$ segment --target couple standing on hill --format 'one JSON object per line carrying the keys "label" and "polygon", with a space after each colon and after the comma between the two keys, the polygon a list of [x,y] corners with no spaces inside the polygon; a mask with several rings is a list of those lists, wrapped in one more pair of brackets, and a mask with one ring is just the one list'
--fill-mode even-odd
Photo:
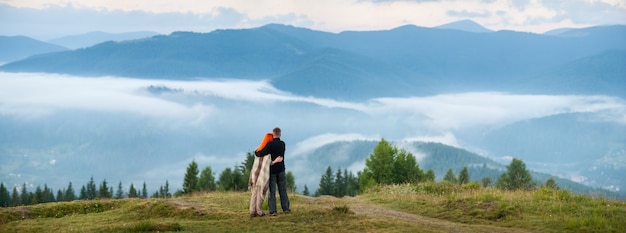
{"label": "couple standing on hill", "polygon": [[270,216],[276,216],[277,212],[276,201],[276,189],[277,185],[281,203],[281,207],[284,213],[290,213],[289,200],[287,194],[285,168],[284,161],[285,143],[280,139],[281,135],[281,129],[276,126],[271,133],[267,133],[261,144],[255,151],[255,158],[249,179],[249,187],[252,192],[250,204],[250,216],[253,217],[266,215],[262,210],[263,200],[267,199],[267,192],[269,187],[269,197],[268,204]]}

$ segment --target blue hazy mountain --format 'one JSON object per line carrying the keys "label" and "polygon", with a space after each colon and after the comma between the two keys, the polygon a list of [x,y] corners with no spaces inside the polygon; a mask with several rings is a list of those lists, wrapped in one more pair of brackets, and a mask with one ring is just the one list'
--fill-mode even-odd
{"label": "blue hazy mountain", "polygon": [[47,41],[47,42],[63,46],[67,48],[74,49],[87,47],[104,42],[109,41],[123,41],[136,39],[140,39],[153,36],[160,34],[159,33],[147,31],[132,32],[120,33],[110,33],[99,31],[95,31],[77,35],[71,35],[58,38]]}
{"label": "blue hazy mountain", "polygon": [[[433,92],[488,90],[515,91],[520,85],[536,87],[529,79],[547,73],[574,61],[612,50],[626,49],[626,26],[609,26],[574,29],[555,36],[509,31],[481,33],[420,27],[408,25],[389,30],[375,31],[347,31],[336,34],[282,25],[272,24],[257,28],[232,30],[218,30],[208,33],[176,32],[166,36],[154,36],[146,39],[118,42],[107,42],[83,49],[42,55],[4,65],[0,70],[15,72],[44,72],[94,76],[113,75],[142,78],[182,79],[215,78],[267,79],[280,88],[297,94],[344,98],[369,98],[377,96],[368,92],[379,87],[389,87],[382,91],[388,96],[429,94]],[[602,71],[585,71],[603,77]],[[601,94],[605,90],[589,90]]]}
{"label": "blue hazy mountain", "polygon": [[508,155],[523,158],[528,166],[540,171],[569,178],[576,177],[586,177],[580,182],[597,187],[625,187],[626,183],[622,176],[626,173],[626,133],[626,126],[620,123],[604,121],[601,115],[586,113],[574,113],[570,114],[563,114],[517,122],[488,132],[479,137],[467,137],[473,145],[478,146],[498,157]]}
{"label": "blue hazy mountain", "polygon": [[13,61],[26,58],[32,55],[51,52],[55,52],[67,50],[67,48],[57,45],[41,41],[27,37],[23,36],[0,36],[0,57],[0,63]]}
{"label": "blue hazy mountain", "polygon": [[462,21],[458,21],[441,25],[434,28],[443,29],[448,29],[464,31],[471,32],[479,33],[488,32],[492,32],[492,30],[488,29],[477,23],[471,20],[460,20]]}

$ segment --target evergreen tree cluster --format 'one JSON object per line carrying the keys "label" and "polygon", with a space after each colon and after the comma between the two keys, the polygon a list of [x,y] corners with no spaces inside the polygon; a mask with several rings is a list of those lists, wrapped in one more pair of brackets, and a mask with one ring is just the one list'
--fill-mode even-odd
{"label": "evergreen tree cluster", "polygon": [[[248,179],[254,162],[255,156],[253,152],[248,152],[244,161],[238,166],[225,168],[216,179],[210,166],[206,166],[200,173],[197,164],[194,159],[188,166],[184,177],[182,190],[177,191],[175,195],[182,195],[200,191],[248,191]],[[295,183],[295,179],[292,172],[288,171],[286,175],[288,191],[295,192],[296,188]]]}
{"label": "evergreen tree cluster", "polygon": [[[131,182],[128,192],[124,192],[121,180],[115,192],[113,187],[109,185],[105,179],[97,186],[94,180],[92,176],[88,183],[82,186],[77,194],[71,181],[66,188],[57,190],[55,197],[54,191],[46,185],[42,189],[40,185],[36,187],[34,192],[28,190],[26,183],[19,188],[14,186],[10,194],[4,183],[0,183],[0,207],[9,207],[29,205],[33,205],[42,203],[59,202],[67,202],[77,200],[88,200],[114,198],[118,199],[125,198],[147,198],[147,189],[145,181],[141,190],[136,189]],[[162,197],[171,196],[166,189]]]}
{"label": "evergreen tree cluster", "polygon": [[[336,173],[333,173],[332,168],[328,166],[325,173],[321,177],[318,190],[316,191],[315,196],[326,195],[331,195],[336,197],[351,196],[356,196],[359,192],[359,185],[358,176],[355,176],[352,172],[348,172],[347,169],[341,170],[341,168],[338,168]],[[307,195],[309,194],[308,187],[305,186],[303,194]]]}
{"label": "evergreen tree cluster", "polygon": [[366,167],[364,169],[359,175],[359,185],[362,190],[377,184],[389,184],[412,183],[416,183],[425,180],[425,174],[419,167],[415,158],[412,154],[404,150],[400,150],[395,146],[391,145],[383,138],[374,149],[373,153],[369,155],[365,162]]}

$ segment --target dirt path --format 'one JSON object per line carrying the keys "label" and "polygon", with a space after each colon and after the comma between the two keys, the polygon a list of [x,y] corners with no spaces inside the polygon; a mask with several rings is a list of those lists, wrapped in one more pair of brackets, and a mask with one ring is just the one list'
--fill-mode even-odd
{"label": "dirt path", "polygon": [[417,222],[421,225],[422,224],[429,229],[436,229],[441,232],[452,232],[456,233],[463,232],[509,232],[513,233],[524,232],[533,232],[525,229],[509,228],[486,225],[477,225],[457,223],[439,219],[426,217],[418,215],[392,210],[367,201],[359,197],[345,197],[349,204],[349,208],[357,214],[366,215],[371,215],[379,217],[383,217],[400,219],[412,222]]}

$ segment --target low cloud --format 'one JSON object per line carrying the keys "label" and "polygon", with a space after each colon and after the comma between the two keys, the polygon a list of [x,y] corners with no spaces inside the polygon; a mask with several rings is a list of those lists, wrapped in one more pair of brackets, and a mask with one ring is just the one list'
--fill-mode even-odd
{"label": "low cloud", "polygon": [[[332,142],[362,140],[377,141],[384,138],[407,150],[421,160],[424,155],[408,146],[413,141],[437,142],[462,147],[458,132],[468,129],[500,127],[513,122],[565,113],[588,112],[595,113],[593,120],[626,123],[626,104],[623,99],[607,96],[545,95],[530,95],[492,92],[453,93],[419,97],[392,98],[382,97],[360,102],[348,102],[331,99],[299,96],[277,89],[265,81],[212,80],[181,81],[136,79],[112,77],[94,78],[32,73],[0,73],[0,121],[10,118],[52,122],[67,116],[71,119],[80,119],[81,115],[71,115],[75,112],[97,113],[87,115],[98,118],[78,126],[66,122],[63,129],[72,132],[91,133],[86,127],[95,128],[116,124],[121,120],[141,116],[137,124],[144,124],[145,134],[173,144],[191,141],[180,145],[201,145],[196,148],[176,148],[175,151],[185,151],[152,170],[142,171],[142,175],[132,182],[138,185],[144,180],[152,187],[156,187],[168,179],[173,188],[179,187],[188,164],[195,158],[200,170],[209,164],[216,173],[245,161],[245,153],[254,149],[264,134],[276,126],[283,128],[283,138],[287,143],[287,166],[300,181],[313,190],[322,172],[310,167],[308,153]],[[67,163],[33,156],[33,166],[40,165],[39,160],[58,166]],[[356,161],[347,166],[348,170],[355,172],[363,169],[364,161]],[[151,92],[149,86],[164,87],[165,92]],[[344,162],[345,158],[338,157],[333,159]],[[122,179],[117,177],[106,177],[113,180]]]}

